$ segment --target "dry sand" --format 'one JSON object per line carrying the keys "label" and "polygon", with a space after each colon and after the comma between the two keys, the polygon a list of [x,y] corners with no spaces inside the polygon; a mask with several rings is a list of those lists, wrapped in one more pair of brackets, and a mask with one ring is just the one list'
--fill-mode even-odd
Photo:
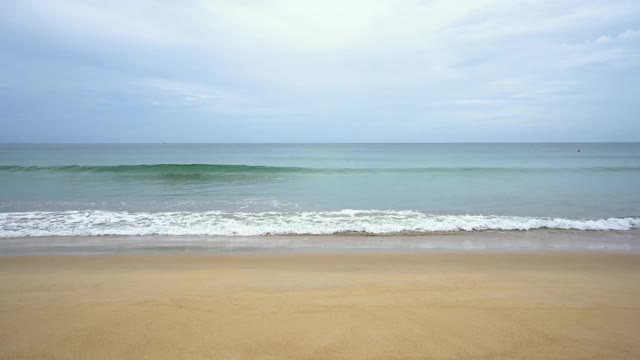
{"label": "dry sand", "polygon": [[366,254],[358,255],[282,255],[206,256],[0,257],[0,359],[410,359],[640,359],[640,255],[602,254],[424,254],[418,255]]}

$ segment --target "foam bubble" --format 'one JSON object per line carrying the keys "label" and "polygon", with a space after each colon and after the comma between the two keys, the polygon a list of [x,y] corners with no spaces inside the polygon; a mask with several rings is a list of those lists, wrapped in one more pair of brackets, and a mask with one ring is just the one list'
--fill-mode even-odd
{"label": "foam bubble", "polygon": [[412,211],[356,210],[349,209],[338,211],[297,212],[262,212],[258,213],[213,211],[201,212],[135,212],[87,211],[29,212],[0,213],[0,237],[79,236],[120,235],[195,235],[240,236],[302,234],[332,234],[353,232],[375,234],[450,232],[469,231],[512,230],[524,231],[536,229],[589,230],[628,230],[640,228],[640,217],[593,219],[540,218],[509,216],[459,215],[435,215]]}

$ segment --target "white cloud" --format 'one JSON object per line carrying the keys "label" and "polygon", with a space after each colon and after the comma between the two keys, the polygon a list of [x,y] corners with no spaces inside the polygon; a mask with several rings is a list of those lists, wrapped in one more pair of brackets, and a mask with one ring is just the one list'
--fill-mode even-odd
{"label": "white cloud", "polygon": [[640,38],[640,30],[634,29],[628,29],[624,31],[616,34],[610,35],[601,35],[596,39],[591,41],[587,41],[579,45],[602,44],[609,44],[616,41],[621,40],[628,40],[638,38]]}
{"label": "white cloud", "polygon": [[253,115],[260,113],[265,114],[269,111],[262,101],[253,96],[226,89],[216,88],[204,83],[185,82],[162,78],[144,78],[134,81],[131,85],[142,90],[136,94],[142,99],[157,107],[171,107],[180,106],[220,114]]}
{"label": "white cloud", "polygon": [[635,39],[639,37],[640,37],[640,30],[636,29],[629,29],[617,35],[617,38],[622,39]]}
{"label": "white cloud", "polygon": [[286,52],[330,55],[335,52],[356,53],[368,48],[381,48],[398,41],[404,46],[409,40],[412,46],[426,47],[444,29],[451,24],[460,21],[485,7],[499,2],[495,0],[463,1],[456,2],[437,0],[429,1],[403,0],[397,1],[387,0],[374,2],[362,0],[351,1],[329,0],[324,1],[302,0],[278,0],[274,1],[260,1],[238,2],[219,1],[203,2],[208,12],[204,14],[210,29],[246,47],[266,47]]}
{"label": "white cloud", "polygon": [[[99,49],[99,62],[109,60],[118,64],[122,77],[132,79],[118,84],[133,87],[157,106],[174,105],[219,114],[241,114],[253,116],[289,116],[307,113],[378,113],[382,109],[409,108],[416,119],[433,118],[425,115],[437,110],[437,115],[446,118],[447,114],[474,120],[514,117],[531,120],[559,102],[569,103],[589,94],[601,94],[593,79],[609,78],[610,67],[622,64],[627,67],[638,66],[640,30],[635,25],[640,19],[640,2],[633,0],[606,1],[602,0],[525,0],[519,1],[497,0],[383,0],[379,1],[347,0],[189,0],[182,2],[129,1],[89,2],[77,0],[24,1],[20,6],[23,26],[54,39],[66,47],[91,57],[91,49]],[[93,81],[89,76],[80,76],[82,81]]]}
{"label": "white cloud", "polygon": [[558,61],[558,65],[568,68],[579,68],[587,66],[640,66],[639,60],[640,56],[640,46],[628,46],[636,39],[640,39],[640,30],[632,29],[628,29],[623,31],[611,34],[601,35],[594,39],[590,39],[582,42],[569,44],[563,44],[561,50],[564,56]]}
{"label": "white cloud", "polygon": [[635,19],[640,13],[640,4],[634,1],[580,1],[576,0],[554,1],[546,1],[526,0],[524,1],[505,1],[497,6],[485,8],[483,13],[462,26],[461,30],[465,32],[465,37],[477,40],[489,40],[494,41],[506,38],[529,36],[538,36],[549,34],[556,36],[560,35],[564,32],[573,32],[627,19]]}
{"label": "white cloud", "polygon": [[[184,41],[187,37],[184,31],[184,26],[178,23],[179,15],[185,15],[179,7],[166,11],[153,3],[144,0],[131,2],[117,0],[106,2],[90,2],[78,0],[53,0],[41,1],[27,0],[17,5],[31,17],[30,21],[36,26],[46,30],[46,35],[53,35],[58,34],[68,39],[97,40],[104,42],[125,43],[137,45],[168,46]],[[93,43],[95,47],[102,43]]]}
{"label": "white cloud", "polygon": [[206,101],[214,99],[229,99],[238,100],[242,97],[220,90],[214,89],[205,84],[191,83],[176,81],[160,78],[145,78],[137,81],[137,83],[152,90],[154,90],[165,94],[179,98],[188,98],[192,100]]}

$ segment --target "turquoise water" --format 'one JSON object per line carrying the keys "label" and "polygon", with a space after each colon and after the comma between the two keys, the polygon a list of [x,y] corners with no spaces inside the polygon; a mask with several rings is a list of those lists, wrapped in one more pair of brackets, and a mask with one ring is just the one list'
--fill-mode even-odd
{"label": "turquoise water", "polygon": [[181,234],[242,235],[301,233],[371,232],[379,233],[484,230],[522,230],[548,228],[589,230],[630,229],[640,226],[640,143],[588,144],[214,144],[48,145],[0,145],[0,236]]}

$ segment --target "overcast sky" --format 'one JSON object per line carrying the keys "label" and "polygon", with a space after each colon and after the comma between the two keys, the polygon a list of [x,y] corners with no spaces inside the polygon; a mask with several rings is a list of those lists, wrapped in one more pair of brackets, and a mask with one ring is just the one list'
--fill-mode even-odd
{"label": "overcast sky", "polygon": [[0,142],[419,142],[640,141],[640,0],[571,0],[369,1],[323,0],[136,1],[25,0],[0,2]]}

